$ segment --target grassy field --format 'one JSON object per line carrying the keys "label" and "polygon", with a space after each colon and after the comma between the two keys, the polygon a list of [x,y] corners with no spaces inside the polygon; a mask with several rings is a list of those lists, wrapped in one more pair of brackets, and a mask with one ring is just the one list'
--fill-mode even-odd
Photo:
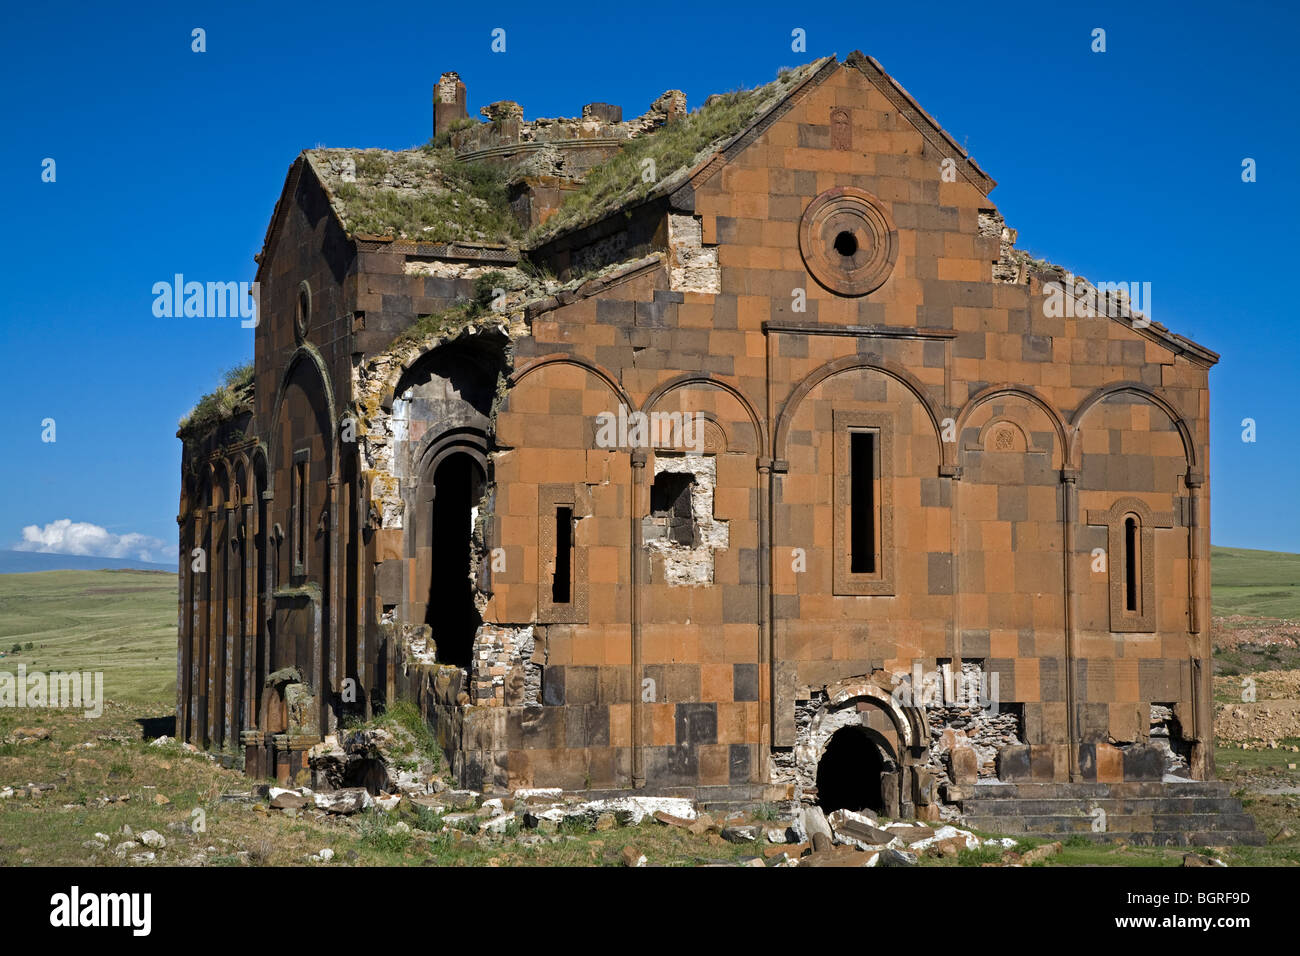
{"label": "grassy field", "polygon": [[163,572],[124,571],[69,571],[0,575],[0,668],[12,671],[21,663],[30,671],[99,671],[103,673],[105,697],[170,713],[174,708],[176,664],[177,575]]}
{"label": "grassy field", "polygon": [[1237,615],[1294,619],[1300,618],[1300,554],[1296,554],[1215,547],[1211,550],[1212,591],[1212,613],[1217,616]]}
{"label": "grassy field", "polygon": [[[348,820],[266,812],[264,803],[242,799],[252,783],[243,774],[176,745],[150,746],[145,728],[156,729],[173,713],[175,688],[176,575],[153,572],[106,571],[0,575],[0,670],[90,670],[104,673],[106,702],[102,716],[91,720],[74,711],[0,710],[0,742],[21,726],[49,730],[48,739],[0,744],[0,787],[53,783],[55,790],[0,802],[0,865],[133,865],[111,852],[122,827],[158,830],[169,841],[156,862],[183,865],[312,865],[311,856],[327,846],[335,852],[333,865],[617,865],[622,847],[633,845],[653,864],[684,866],[736,862],[763,854],[764,844],[730,844],[714,833],[697,836],[656,824],[538,838],[533,834],[468,839],[455,832],[429,833],[414,819],[409,832],[395,827],[391,816],[372,812]],[[1215,548],[1215,613],[1300,617],[1300,556]],[[1220,749],[1218,767],[1270,835],[1300,817],[1300,794],[1260,792],[1294,787],[1300,780],[1287,766],[1295,754]],[[1175,866],[1182,861],[1183,849],[1089,844],[1076,838],[1046,865]],[[1212,850],[1232,865],[1300,864],[1300,841],[1293,837],[1265,847]],[[982,848],[951,860],[922,859],[922,865],[976,866],[993,861],[994,851]]]}

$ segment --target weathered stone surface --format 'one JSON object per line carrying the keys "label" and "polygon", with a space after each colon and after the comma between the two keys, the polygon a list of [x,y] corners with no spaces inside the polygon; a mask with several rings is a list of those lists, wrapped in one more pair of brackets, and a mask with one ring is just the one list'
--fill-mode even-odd
{"label": "weathered stone surface", "polygon": [[372,796],[364,789],[358,787],[324,793],[318,792],[314,794],[314,802],[317,807],[333,814],[348,815],[359,812],[370,807],[373,803]]}
{"label": "weathered stone surface", "polygon": [[915,866],[918,861],[917,855],[912,852],[891,847],[885,847],[880,850],[880,854],[876,865],[884,867],[904,867]]}
{"label": "weathered stone surface", "polygon": [[894,833],[874,827],[866,817],[853,811],[842,809],[833,812],[826,818],[836,841],[869,849],[889,844],[900,839]]}
{"label": "weathered stone surface", "polygon": [[757,842],[760,831],[758,826],[752,825],[742,826],[725,826],[720,833],[723,839],[733,843]]}
{"label": "weathered stone surface", "polygon": [[632,846],[625,846],[620,853],[620,860],[623,866],[630,867],[644,867],[647,862],[646,856]]}
{"label": "weathered stone surface", "polygon": [[867,853],[848,846],[836,846],[823,850],[815,850],[800,859],[798,865],[802,867],[868,867],[876,865],[878,852]]}
{"label": "weathered stone surface", "polygon": [[1021,865],[1029,866],[1046,860],[1060,853],[1063,845],[1058,841],[1041,845],[1021,854]]}
{"label": "weathered stone surface", "polygon": [[802,816],[803,826],[814,849],[819,851],[823,849],[823,844],[827,847],[834,843],[834,834],[823,812],[820,807],[812,806],[804,809]]}
{"label": "weathered stone surface", "polygon": [[310,791],[306,794],[299,791],[273,787],[270,791],[270,808],[282,810],[293,809],[300,809],[308,805],[311,801]]}
{"label": "weathered stone surface", "polygon": [[970,786],[976,783],[979,773],[979,758],[974,748],[968,745],[957,745],[950,751],[951,775],[954,783],[958,786]]}
{"label": "weathered stone surface", "polygon": [[[268,281],[254,370],[203,401],[183,429],[179,552],[207,547],[210,569],[181,595],[176,734],[219,750],[242,745],[249,774],[280,781],[392,794],[436,786],[410,747],[394,753],[374,731],[332,733],[319,723],[414,702],[446,757],[447,786],[522,795],[524,821],[635,821],[657,809],[689,821],[694,811],[591,799],[619,791],[692,795],[716,805],[879,806],[887,817],[952,822],[980,780],[1063,780],[1083,752],[1093,778],[1151,779],[1167,768],[1207,777],[1209,671],[1187,662],[1186,635],[1208,629],[1208,387],[1215,355],[1159,325],[1135,325],[1133,310],[1077,321],[1054,306],[1095,297],[1096,287],[1028,256],[986,197],[994,182],[870,59],[806,63],[754,91],[712,100],[697,126],[678,90],[629,123],[614,104],[591,103],[581,117],[525,119],[520,103],[499,99],[467,124],[465,84],[449,71],[435,90],[436,149],[309,149],[295,163],[258,262]],[[240,676],[243,630],[208,625],[249,620],[237,571],[280,565],[255,582],[275,631],[275,653],[218,694],[209,666]],[[699,435],[598,437],[602,421],[641,404],[664,415],[700,411]],[[653,137],[658,169],[608,178],[629,139]],[[1064,546],[1111,555],[1106,574],[1059,574]],[[1125,577],[1120,542],[1127,515],[1141,516],[1141,566]],[[856,494],[875,538],[860,554],[843,518]],[[783,645],[770,666],[748,632],[759,619]],[[677,157],[678,122],[717,133]],[[800,822],[795,834],[824,850],[836,832]],[[1104,634],[1140,634],[1151,652],[1133,656]],[[781,548],[798,544],[811,566],[787,571]],[[860,614],[873,596],[887,596],[889,615]],[[1078,643],[1062,652],[1066,608]],[[949,412],[962,433],[938,435]]]}

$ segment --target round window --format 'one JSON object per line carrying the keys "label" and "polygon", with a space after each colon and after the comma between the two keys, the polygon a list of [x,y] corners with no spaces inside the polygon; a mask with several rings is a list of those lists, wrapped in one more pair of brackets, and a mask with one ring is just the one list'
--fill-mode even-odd
{"label": "round window", "polygon": [[898,254],[897,230],[882,203],[868,192],[851,187],[836,187],[817,196],[809,205],[800,221],[800,249],[807,268],[817,281],[832,292],[848,296],[861,296],[879,288],[891,274]]}
{"label": "round window", "polygon": [[300,283],[295,318],[295,332],[297,338],[300,342],[305,339],[310,325],[311,301],[310,285],[304,281]]}

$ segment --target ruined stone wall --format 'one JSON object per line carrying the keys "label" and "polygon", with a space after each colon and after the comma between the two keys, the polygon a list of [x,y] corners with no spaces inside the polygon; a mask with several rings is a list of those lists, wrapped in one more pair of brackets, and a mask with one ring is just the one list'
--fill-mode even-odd
{"label": "ruined stone wall", "polygon": [[[1023,709],[1024,740],[1045,750],[1036,770],[1050,779],[1068,771],[1066,684],[1066,528],[1071,536],[1069,586],[1079,604],[1072,646],[1078,734],[1085,741],[1141,739],[1143,709],[1153,701],[1177,699],[1190,724],[1191,682],[1187,655],[1204,653],[1190,610],[1209,600],[1203,579],[1194,598],[1189,553],[1205,561],[1204,538],[1192,547],[1188,457],[1203,463],[1206,419],[1205,362],[1193,360],[1160,330],[1103,317],[1053,315],[1044,283],[1058,276],[1013,249],[1015,238],[982,192],[962,176],[944,178],[942,146],[906,123],[906,105],[845,69],[834,74],[694,193],[704,243],[717,243],[722,282],[713,307],[724,316],[736,307],[739,334],[756,339],[750,350],[770,355],[771,380],[752,385],[785,420],[772,421],[775,459],[789,463],[777,479],[773,579],[776,595],[776,743],[794,743],[796,702],[829,681],[879,667],[905,674],[918,659],[929,670],[941,659],[979,659],[1000,678],[1003,702]],[[895,564],[893,582],[866,596],[836,578],[835,414],[842,409],[878,414],[895,436],[887,469]],[[1115,549],[1089,515],[1128,497],[1140,498],[1162,524],[1153,529],[1155,619],[1145,632],[1110,628],[1112,576],[1091,570],[1094,548]],[[870,239],[897,257],[875,290],[849,286],[856,267],[807,244],[835,238],[800,233],[804,215],[817,198],[840,186],[862,190],[879,225]],[[1129,383],[1137,388],[1094,401],[1102,387]],[[1186,449],[1168,410],[1181,417],[1188,431]],[[1195,519],[1207,520],[1202,493]]]}
{"label": "ruined stone wall", "polygon": [[[334,416],[349,402],[358,419],[358,487],[371,537],[364,559],[378,599],[368,608],[395,693],[413,696],[433,720],[462,784],[500,787],[759,786],[775,778],[794,795],[815,776],[806,738],[830,686],[866,678],[885,684],[960,661],[999,681],[994,709],[928,703],[930,735],[897,759],[955,786],[991,773],[1034,780],[1128,772],[1129,753],[1152,736],[1151,706],[1168,708],[1190,741],[1189,770],[1204,776],[1209,727],[1192,701],[1209,699],[1204,686],[1208,499],[1202,487],[1208,424],[1207,356],[1156,326],[1052,313],[1044,284],[1057,275],[1022,256],[983,190],[988,184],[894,87],[877,87],[852,63],[830,71],[673,196],[654,199],[624,228],[594,226],[547,246],[548,261],[571,285],[527,288],[501,314],[393,345],[415,318],[469,295],[483,270],[513,263],[510,253],[415,255],[360,241],[356,267],[325,314],[350,324],[346,386],[335,381]],[[444,667],[422,631],[431,539],[422,538],[426,452],[454,431],[479,436],[486,480],[468,575],[482,619],[467,669]],[[869,434],[874,560],[855,563],[850,546],[853,434]],[[602,436],[598,420],[637,412],[702,420],[701,443]],[[1127,580],[1113,571],[1125,519],[1141,518],[1139,607],[1125,608]],[[317,391],[288,398],[283,448],[324,435]],[[283,329],[259,349],[259,377],[286,360]],[[490,338],[501,376],[465,375]],[[635,258],[581,286],[578,273]],[[845,711],[840,720],[881,721],[884,711]],[[506,110],[500,128],[523,120]]]}

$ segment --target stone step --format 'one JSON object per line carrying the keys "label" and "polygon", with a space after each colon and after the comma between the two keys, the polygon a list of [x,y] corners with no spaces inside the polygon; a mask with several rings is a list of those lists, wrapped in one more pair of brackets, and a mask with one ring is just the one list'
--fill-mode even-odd
{"label": "stone step", "polygon": [[[1122,840],[1132,845],[1147,846],[1168,846],[1191,847],[1214,846],[1251,845],[1259,846],[1267,843],[1266,834],[1254,829],[1242,830],[1189,831],[1179,830],[1153,831],[1125,831],[1113,830],[1103,833],[1084,832],[1056,833],[1005,833],[1009,836],[1030,835],[1045,839],[1068,837],[1081,837],[1093,843],[1110,843]],[[987,826],[973,821],[972,826],[992,832],[999,832],[991,821]]]}
{"label": "stone step", "polygon": [[[1113,816],[1108,814],[1106,818],[1107,832],[1156,832],[1177,830],[1190,832],[1247,831],[1255,829],[1253,818],[1248,813],[1239,812],[1228,814],[1180,814],[1137,816]],[[976,814],[966,814],[964,818],[968,825],[991,832],[1008,834],[1091,833],[1094,820],[1091,816],[1072,814],[1037,814],[989,816]]]}
{"label": "stone step", "polygon": [[1193,781],[1173,783],[1151,781],[1116,783],[1072,783],[1054,782],[1032,783],[980,783],[964,789],[971,799],[1009,799],[1032,798],[1036,799],[1106,797],[1122,798],[1131,797],[1230,797],[1229,784],[1218,781]]}
{"label": "stone step", "polygon": [[1234,798],[1202,797],[1143,797],[1116,799],[1111,798],[1094,797],[1079,799],[1055,798],[1040,799],[990,800],[975,798],[962,801],[961,806],[964,813],[994,816],[1003,815],[1090,813],[1094,807],[1099,807],[1110,815],[1133,815],[1207,813],[1212,814],[1241,812],[1241,803]]}

